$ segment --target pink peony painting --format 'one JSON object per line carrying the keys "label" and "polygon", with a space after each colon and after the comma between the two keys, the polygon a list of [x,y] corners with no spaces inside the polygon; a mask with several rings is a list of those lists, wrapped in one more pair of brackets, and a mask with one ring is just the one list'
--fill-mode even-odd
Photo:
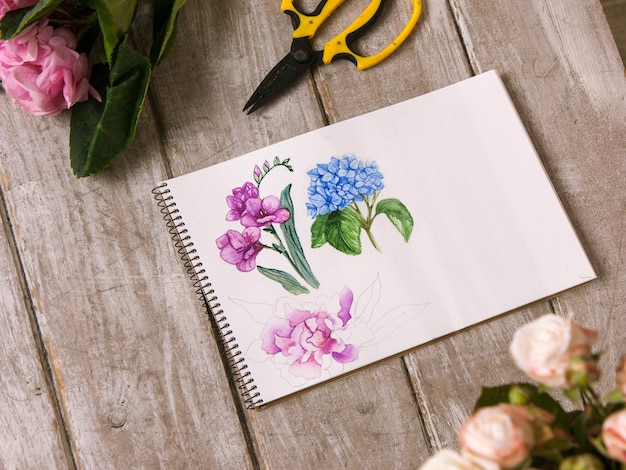
{"label": "pink peony painting", "polygon": [[344,363],[355,361],[358,356],[358,348],[352,344],[346,344],[341,335],[348,327],[348,323],[352,317],[350,312],[353,301],[353,293],[347,286],[339,293],[339,311],[335,313],[328,312],[322,308],[318,310],[302,310],[294,308],[285,312],[285,318],[275,318],[270,321],[261,333],[263,351],[271,355],[281,355],[287,358],[289,365],[289,370],[294,376],[309,379],[315,379],[321,376],[324,359]]}

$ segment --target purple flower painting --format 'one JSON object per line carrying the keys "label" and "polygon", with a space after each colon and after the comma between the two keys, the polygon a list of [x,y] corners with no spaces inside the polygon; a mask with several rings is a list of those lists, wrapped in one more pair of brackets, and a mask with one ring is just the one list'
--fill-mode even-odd
{"label": "purple flower painting", "polygon": [[340,310],[336,313],[331,313],[322,308],[309,310],[294,308],[290,308],[285,311],[285,318],[273,318],[266,326],[262,332],[262,349],[269,355],[281,355],[287,358],[290,373],[297,377],[302,377],[306,379],[315,379],[321,376],[324,362],[329,360],[344,363],[355,361],[358,355],[358,348],[352,344],[346,344],[341,338],[342,332],[346,330],[351,317],[350,312],[353,300],[353,292],[346,286],[339,294]]}
{"label": "purple flower painting", "polygon": [[[260,273],[266,277],[281,284],[283,288],[293,294],[309,293],[308,288],[303,285],[292,275],[282,270],[264,267],[257,264],[257,257],[263,251],[277,253],[285,258],[298,275],[310,286],[314,288],[319,287],[319,283],[313,274],[305,256],[296,231],[293,217],[294,209],[290,193],[291,185],[287,186],[280,194],[280,198],[274,195],[261,196],[260,187],[263,180],[274,169],[281,167],[293,171],[288,159],[281,160],[277,156],[272,163],[265,161],[261,168],[256,164],[253,170],[254,183],[247,181],[242,186],[234,188],[226,198],[228,210],[225,219],[230,222],[238,222],[243,231],[229,230],[215,240],[222,260],[235,266],[240,272],[247,273],[256,269]],[[264,235],[268,240],[261,240]]]}
{"label": "purple flower painting", "polygon": [[290,218],[290,213],[287,209],[280,207],[280,200],[275,196],[271,195],[261,199],[248,199],[245,203],[245,211],[241,218],[241,224],[246,227],[263,227],[274,223],[281,224]]}
{"label": "purple flower painting", "polygon": [[252,271],[256,266],[256,257],[263,247],[259,242],[261,234],[259,227],[246,227],[241,234],[234,230],[230,230],[215,241],[220,251],[220,255],[223,260],[236,266],[239,271],[244,272]]}
{"label": "purple flower painting", "polygon": [[226,216],[226,220],[231,221],[235,221],[240,220],[246,211],[246,202],[250,199],[256,199],[259,195],[259,188],[253,183],[249,182],[245,182],[242,187],[237,187],[232,190],[232,195],[227,196],[226,199],[227,205],[230,209]]}

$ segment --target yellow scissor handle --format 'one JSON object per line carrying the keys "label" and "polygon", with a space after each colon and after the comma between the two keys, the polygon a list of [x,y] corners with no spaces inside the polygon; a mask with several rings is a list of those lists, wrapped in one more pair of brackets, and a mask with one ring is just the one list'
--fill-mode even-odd
{"label": "yellow scissor handle", "polygon": [[337,8],[343,4],[346,0],[322,0],[314,12],[309,15],[298,10],[294,5],[293,0],[282,0],[280,10],[283,13],[287,13],[292,19],[294,26],[294,31],[292,36],[294,39],[301,38],[313,38],[319,28]]}
{"label": "yellow scissor handle", "polygon": [[382,0],[373,0],[358,18],[345,30],[325,44],[322,60],[325,64],[329,64],[335,57],[343,55],[351,56],[356,64],[358,70],[362,70],[373,66],[385,59],[395,51],[406,39],[417,23],[420,16],[422,7],[421,0],[412,0],[413,6],[413,12],[407,24],[397,37],[385,48],[376,54],[368,56],[362,56],[356,53],[350,48],[348,36],[367,24],[376,14],[381,6]]}

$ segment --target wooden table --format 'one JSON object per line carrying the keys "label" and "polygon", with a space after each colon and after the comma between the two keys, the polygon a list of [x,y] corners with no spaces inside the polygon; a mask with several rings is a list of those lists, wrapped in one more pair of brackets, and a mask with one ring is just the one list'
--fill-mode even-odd
{"label": "wooden table", "polygon": [[[602,391],[612,387],[614,365],[626,349],[626,89],[623,65],[597,0],[542,0],[426,0],[419,26],[396,54],[378,66],[360,73],[346,61],[318,69],[277,102],[248,117],[240,109],[261,78],[287,50],[291,25],[274,0],[189,1],[180,15],[180,33],[171,55],[156,72],[136,138],[129,151],[104,173],[77,181],[71,174],[68,158],[68,114],[44,118],[21,113],[4,94],[0,94],[0,192],[3,229],[0,240],[0,468],[202,468],[206,469],[415,468],[438,448],[457,445],[456,429],[470,412],[481,386],[524,378],[512,365],[506,350],[514,329],[547,311],[562,315],[572,312],[580,323],[602,331],[598,349],[604,350]],[[162,179],[208,166],[295,135],[434,90],[490,69],[498,69],[600,278],[581,288],[506,315],[425,346],[404,357],[388,361],[258,411],[246,411],[228,379],[211,326],[194,293],[151,195],[151,188]],[[395,1],[368,43],[381,44],[395,35],[410,13],[409,1]],[[352,1],[344,7],[346,18],[352,18],[367,2]],[[150,24],[139,24],[134,38],[147,37]]]}

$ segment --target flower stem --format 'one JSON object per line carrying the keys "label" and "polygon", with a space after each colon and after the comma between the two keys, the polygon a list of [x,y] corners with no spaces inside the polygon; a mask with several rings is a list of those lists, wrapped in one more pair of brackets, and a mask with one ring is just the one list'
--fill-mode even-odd
{"label": "flower stem", "polygon": [[280,237],[272,224],[266,227],[267,231],[271,233],[275,237],[278,242],[276,245],[279,248],[271,247],[270,248],[277,252],[281,254],[285,257],[297,273],[298,269],[295,263],[292,259],[287,249],[284,245]]}
{"label": "flower stem", "polygon": [[367,217],[364,217],[359,207],[355,201],[353,201],[353,207],[360,219],[362,228],[363,228],[373,246],[377,251],[382,252],[376,241],[371,231],[371,227],[374,219],[376,215],[372,216],[372,212],[375,201],[377,197],[378,193],[375,193],[371,203],[370,202],[368,197],[366,196],[363,197],[367,210]]}
{"label": "flower stem", "polygon": [[587,387],[582,387],[580,391],[584,401],[586,401],[598,414],[603,421],[608,416],[608,412],[602,402],[602,401],[595,391],[591,386],[585,386]]}

